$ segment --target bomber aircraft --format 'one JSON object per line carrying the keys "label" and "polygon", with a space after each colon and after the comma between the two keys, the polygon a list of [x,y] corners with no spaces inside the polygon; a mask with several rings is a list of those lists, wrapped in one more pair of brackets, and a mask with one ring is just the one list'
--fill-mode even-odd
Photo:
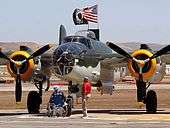
{"label": "bomber aircraft", "polygon": [[[31,54],[24,50],[17,51],[10,55],[10,58],[1,52],[0,53],[0,57],[9,60],[8,68],[9,72],[12,76],[16,78],[16,102],[21,101],[21,80],[29,80],[31,76],[34,81],[34,83],[39,90],[39,92],[31,91],[28,96],[27,103],[28,113],[38,113],[42,99],[42,83],[43,79],[42,76],[51,77],[51,73],[53,73],[58,77],[64,80],[68,81],[72,81],[73,85],[71,90],[77,90],[74,85],[75,84],[81,85],[84,77],[88,76],[93,86],[97,87],[102,88],[103,91],[106,90],[105,93],[112,94],[113,88],[114,68],[124,66],[128,64],[128,68],[130,72],[136,78],[137,94],[137,101],[146,104],[146,111],[151,113],[155,113],[157,109],[157,99],[155,91],[151,90],[147,91],[148,88],[153,79],[157,79],[161,80],[165,74],[165,66],[161,62],[159,56],[163,55],[169,51],[170,45],[169,45],[158,51],[154,53],[150,50],[146,44],[141,45],[141,49],[137,50],[131,54],[127,52],[118,46],[112,43],[108,42],[107,45],[100,41],[96,39],[96,35],[91,31],[80,31],[75,34],[71,36],[67,36],[65,28],[63,25],[61,25],[59,35],[59,46],[56,47],[52,53],[43,53],[50,48],[50,45],[47,45],[41,48],[37,51]],[[38,60],[37,65],[41,65],[37,70],[33,65],[36,63],[31,59],[40,55],[42,56]]]}

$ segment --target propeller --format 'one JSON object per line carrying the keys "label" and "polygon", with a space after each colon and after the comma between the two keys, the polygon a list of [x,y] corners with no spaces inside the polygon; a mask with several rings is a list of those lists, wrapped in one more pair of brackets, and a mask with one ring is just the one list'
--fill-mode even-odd
{"label": "propeller", "polygon": [[33,59],[35,57],[39,56],[44,53],[52,47],[52,45],[48,44],[44,46],[39,49],[32,54],[31,56],[24,60],[20,61],[16,61],[8,57],[3,53],[0,51],[0,58],[4,58],[4,59],[8,60],[14,64],[17,70],[16,78],[15,91],[15,95],[16,103],[20,102],[21,101],[22,93],[21,77],[20,73],[20,69],[24,63],[25,63],[31,59]]}
{"label": "propeller", "polygon": [[113,50],[119,54],[125,56],[126,58],[133,59],[133,57],[128,53],[124,50],[118,46],[110,42],[106,42],[106,46],[107,45]]}
{"label": "propeller", "polygon": [[[113,50],[119,54],[127,58],[132,59],[137,62],[141,62],[140,61],[131,56],[131,55],[121,48],[115,44],[114,44],[110,42],[106,42],[107,45]],[[143,61],[145,62],[145,63],[149,61],[150,61],[150,60],[165,54],[169,51],[170,51],[170,45],[168,45],[164,47],[155,53],[149,58]]]}
{"label": "propeller", "polygon": [[2,58],[10,61],[10,58],[6,56],[3,52],[0,51],[0,58]]}
{"label": "propeller", "polygon": [[166,54],[169,50],[170,52],[170,45],[168,45],[164,47],[158,51],[154,54],[153,55],[153,56],[149,58],[152,59],[160,56]]}
{"label": "propeller", "polygon": [[15,93],[16,103],[20,102],[21,100],[22,94],[22,90],[21,79],[19,71],[19,68],[17,68],[16,82],[15,87]]}
{"label": "propeller", "polygon": [[27,57],[27,61],[35,57],[39,56],[49,50],[52,46],[53,45],[48,44],[42,47],[36,51],[28,58]]}
{"label": "propeller", "polygon": [[164,47],[155,53],[150,57],[144,60],[140,60],[133,57],[128,53],[124,50],[115,44],[114,44],[110,42],[106,42],[106,46],[107,45],[113,50],[119,54],[129,59],[133,60],[138,64],[139,70],[139,79],[142,80],[143,80],[142,71],[143,66],[144,68],[145,63],[146,63],[155,58],[165,54],[169,51],[170,51],[170,45],[168,45]]}

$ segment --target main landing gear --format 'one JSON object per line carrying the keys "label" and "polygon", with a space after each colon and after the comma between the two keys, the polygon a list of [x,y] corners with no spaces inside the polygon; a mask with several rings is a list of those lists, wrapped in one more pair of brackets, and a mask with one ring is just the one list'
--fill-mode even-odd
{"label": "main landing gear", "polygon": [[41,81],[37,82],[36,81],[35,85],[38,89],[40,91],[36,92],[38,91],[30,91],[27,98],[27,108],[29,113],[32,114],[38,114],[39,113],[40,105],[42,102],[42,90],[43,82]]}
{"label": "main landing gear", "polygon": [[140,102],[144,102],[142,103],[146,104],[146,112],[149,113],[156,113],[157,109],[157,96],[155,91],[153,90],[148,90],[147,92],[147,89],[149,86],[150,85],[146,86],[146,82],[142,81],[136,80],[137,92],[137,101]]}

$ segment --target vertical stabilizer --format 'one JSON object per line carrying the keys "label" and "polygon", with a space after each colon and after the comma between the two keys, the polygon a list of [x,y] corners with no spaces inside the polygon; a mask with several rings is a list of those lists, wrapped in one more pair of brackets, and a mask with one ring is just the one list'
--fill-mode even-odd
{"label": "vertical stabilizer", "polygon": [[66,30],[64,26],[62,25],[60,25],[59,40],[59,46],[61,44],[64,38],[65,36],[66,38]]}

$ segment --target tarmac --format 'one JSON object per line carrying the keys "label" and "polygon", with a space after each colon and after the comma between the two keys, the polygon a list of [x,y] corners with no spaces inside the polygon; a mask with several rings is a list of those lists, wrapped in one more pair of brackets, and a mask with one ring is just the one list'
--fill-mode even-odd
{"label": "tarmac", "polygon": [[170,126],[170,110],[168,109],[163,109],[158,111],[157,114],[146,114],[144,110],[133,110],[129,109],[125,110],[108,110],[104,110],[107,113],[101,112],[102,110],[95,110],[95,114],[90,109],[87,118],[82,118],[82,114],[78,113],[74,113],[74,112],[78,112],[80,110],[74,110],[72,115],[69,117],[47,117],[44,109],[40,114],[31,115],[33,114],[27,114],[27,110],[23,109],[19,109],[17,110],[0,110],[0,127],[17,128],[86,128],[90,127],[97,128],[127,128],[129,127],[134,128],[138,127],[139,128],[156,128],[160,127],[169,128]]}
{"label": "tarmac", "polygon": [[[69,117],[47,117],[45,109],[42,109],[40,114],[28,114],[27,110],[25,109],[1,109],[0,112],[0,128],[55,128],[90,128],[88,127],[97,128],[138,128],[161,128],[170,128],[170,106],[169,108],[159,107],[157,113],[155,114],[147,114],[144,109],[127,108],[125,109],[120,108],[108,109],[88,109],[88,117],[86,118],[82,118],[82,114],[81,109],[73,109],[73,114]],[[115,86],[115,89],[120,91],[123,90],[132,90],[136,89],[135,85],[129,84],[119,84]],[[151,86],[152,89],[163,90],[169,90],[170,86],[167,84],[155,84]],[[1,84],[0,86],[0,90],[5,92],[8,91],[14,91],[14,86],[13,84],[5,85]],[[23,88],[24,92],[25,91],[35,90],[36,88],[29,83],[24,83]],[[63,86],[62,88],[66,90],[68,88]]]}

